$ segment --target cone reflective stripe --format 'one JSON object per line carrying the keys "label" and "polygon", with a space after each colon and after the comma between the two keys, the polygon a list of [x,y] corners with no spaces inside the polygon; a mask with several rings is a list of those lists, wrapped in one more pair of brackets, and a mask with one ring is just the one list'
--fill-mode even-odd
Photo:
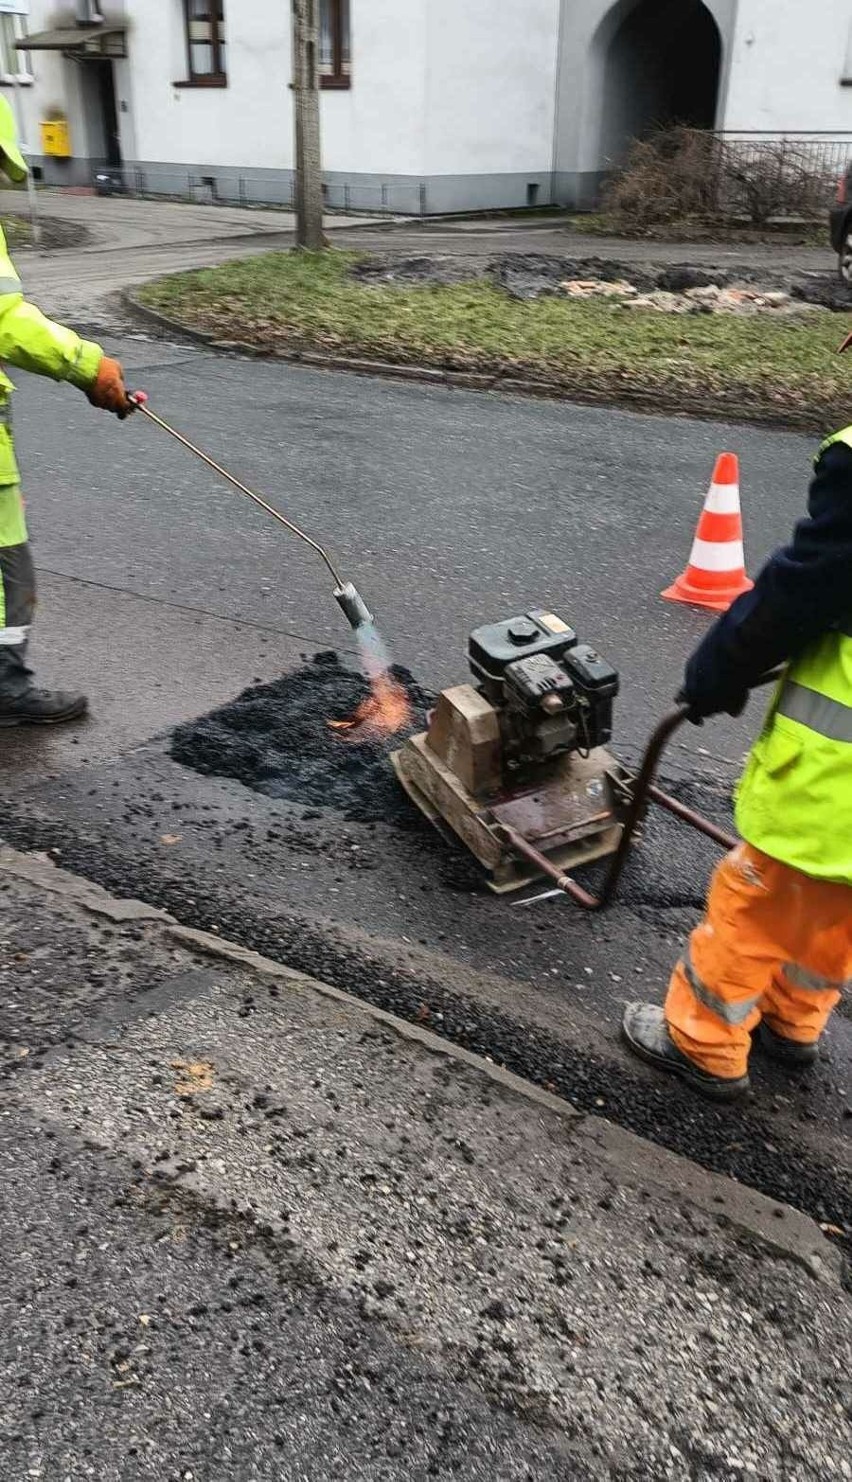
{"label": "cone reflective stripe", "polygon": [[668,600],[702,606],[717,611],[726,611],[735,599],[754,585],[746,574],[740,501],[738,460],[735,454],[725,453],[719,456],[698,526],[686,571],[661,595]]}

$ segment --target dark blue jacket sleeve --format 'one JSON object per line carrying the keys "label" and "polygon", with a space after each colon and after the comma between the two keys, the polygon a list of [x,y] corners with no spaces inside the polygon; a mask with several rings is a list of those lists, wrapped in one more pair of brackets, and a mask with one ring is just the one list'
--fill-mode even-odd
{"label": "dark blue jacket sleeve", "polygon": [[793,658],[824,633],[840,628],[852,632],[852,449],[841,443],[831,445],[819,458],[809,494],[808,516],[797,525],[791,543],[775,553],[760,573],[753,590],[743,595],[714,625],[687,664],[684,692],[697,715],[707,715],[740,708],[749,690],[765,672]]}

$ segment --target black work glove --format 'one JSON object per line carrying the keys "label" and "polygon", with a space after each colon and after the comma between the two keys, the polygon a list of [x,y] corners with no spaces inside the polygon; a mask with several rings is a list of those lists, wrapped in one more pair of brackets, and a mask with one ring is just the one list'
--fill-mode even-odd
{"label": "black work glove", "polygon": [[690,693],[688,685],[684,684],[676,695],[676,703],[688,705],[689,709],[688,720],[695,725],[701,726],[706,718],[719,714],[727,714],[736,718],[742,714],[747,704],[749,696],[748,688],[737,687],[724,694],[696,694]]}

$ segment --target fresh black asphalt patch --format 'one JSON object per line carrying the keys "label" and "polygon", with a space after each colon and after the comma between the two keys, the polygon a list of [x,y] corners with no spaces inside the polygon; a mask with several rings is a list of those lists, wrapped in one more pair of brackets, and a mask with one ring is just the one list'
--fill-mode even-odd
{"label": "fresh black asphalt patch", "polygon": [[349,821],[390,823],[400,827],[419,825],[417,815],[397,781],[387,758],[405,736],[423,730],[434,698],[421,688],[407,670],[395,666],[390,673],[406,692],[413,711],[410,726],[386,738],[343,734],[330,723],[346,721],[368,696],[369,686],[363,675],[345,666],[335,652],[317,653],[312,662],[270,684],[254,686],[214,712],[176,728],[169,753],[176,761],[205,775],[227,777],[265,795],[317,807],[333,808]]}
{"label": "fresh black asphalt patch", "polygon": [[[266,796],[307,806],[303,821],[317,820],[317,808],[331,809],[347,821],[365,824],[381,823],[409,831],[422,829],[423,821],[400,786],[388,758],[406,736],[424,729],[435,697],[421,687],[408,670],[395,666],[390,673],[406,692],[412,712],[410,725],[389,737],[343,735],[332,723],[346,720],[368,696],[368,683],[361,673],[348,667],[334,651],[325,651],[274,683],[250,687],[224,706],[178,727],[171,737],[170,754],[175,761],[203,775],[228,778]],[[676,852],[688,858],[698,849],[697,869],[672,871],[671,879],[653,869],[637,877],[628,873],[621,894],[639,909],[700,908],[703,901],[699,836],[676,824]],[[460,846],[447,841],[442,883],[452,885],[447,873],[457,876],[463,889],[484,888],[484,875]],[[675,793],[699,809],[706,803],[706,792],[675,785]],[[582,874],[597,889],[607,867],[604,863]],[[714,812],[715,822],[730,826],[730,809],[726,799]],[[689,887],[693,872],[697,883]]]}

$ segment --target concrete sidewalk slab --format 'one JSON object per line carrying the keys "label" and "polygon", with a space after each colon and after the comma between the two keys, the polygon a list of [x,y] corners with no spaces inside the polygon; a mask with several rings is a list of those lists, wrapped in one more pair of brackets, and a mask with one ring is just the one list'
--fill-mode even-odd
{"label": "concrete sidewalk slab", "polygon": [[583,1478],[790,1477],[844,1477],[852,1436],[843,1408],[852,1348],[852,1314],[835,1253],[810,1220],[592,1118],[417,1029],[275,964],[116,902],[43,862],[4,851],[0,865],[9,943],[0,977],[65,975],[58,1019],[9,1051],[20,1070],[9,1090],[9,1113],[46,1128],[66,1145],[84,1139],[143,1174],[146,1185],[247,1223],[298,1267],[308,1287],[357,1306],[364,1324],[377,1324],[404,1350],[425,1356],[434,1369],[567,1442]]}
{"label": "concrete sidewalk slab", "polygon": [[[38,205],[43,216],[84,226],[90,239],[79,250],[86,253],[127,250],[161,244],[185,245],[250,236],[278,235],[295,231],[295,213],[284,209],[245,208],[129,197],[68,194],[60,190],[48,189],[38,193]],[[28,215],[27,199],[21,192],[0,189],[0,214]],[[327,231],[374,224],[375,218],[326,213],[322,224]]]}

